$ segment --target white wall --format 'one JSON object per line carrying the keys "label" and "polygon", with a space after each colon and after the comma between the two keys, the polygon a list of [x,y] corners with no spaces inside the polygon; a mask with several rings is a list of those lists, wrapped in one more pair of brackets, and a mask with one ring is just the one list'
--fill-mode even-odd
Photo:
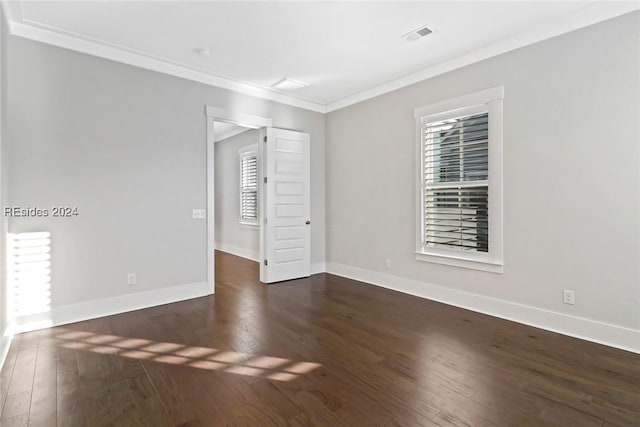
{"label": "white wall", "polygon": [[228,252],[257,261],[259,257],[259,226],[240,224],[240,176],[239,149],[259,143],[259,130],[250,130],[220,141],[216,141],[214,146],[215,150],[215,232],[216,248]]}
{"label": "white wall", "polygon": [[[311,133],[312,179],[312,262],[323,263],[325,255],[324,201],[325,115],[255,98],[16,37],[7,37],[7,76],[5,138],[9,167],[9,204],[47,208],[54,205],[78,206],[79,215],[74,218],[12,218],[9,223],[10,232],[49,231],[52,237],[52,308],[68,314],[65,319],[73,318],[74,311],[62,308],[93,301],[96,308],[111,302],[120,304],[118,297],[144,291],[160,291],[186,284],[203,284],[206,280],[206,220],[192,220],[192,208],[206,208],[206,128],[205,105],[271,118],[274,126]],[[137,273],[137,286],[127,286],[125,276],[130,272]],[[148,295],[123,300],[146,302]],[[85,313],[91,313],[91,302],[82,306]]]}
{"label": "white wall", "polygon": [[[640,12],[636,12],[486,60],[328,114],[327,121],[327,255],[330,271],[375,282],[390,287],[553,329],[640,351],[640,40]],[[415,137],[413,108],[500,85],[504,85],[504,274],[495,274],[415,261]],[[573,289],[577,293],[575,306],[561,304],[561,289]],[[392,269],[385,270],[385,258],[392,259]]]}

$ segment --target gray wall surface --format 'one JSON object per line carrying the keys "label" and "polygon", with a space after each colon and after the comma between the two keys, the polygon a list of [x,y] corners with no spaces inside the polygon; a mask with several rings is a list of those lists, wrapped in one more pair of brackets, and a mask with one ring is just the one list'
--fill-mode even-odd
{"label": "gray wall surface", "polygon": [[[5,42],[7,34],[4,17],[1,9],[0,11],[0,208],[4,207],[6,203],[8,191],[7,180],[7,164],[4,145],[5,119],[4,115],[6,110],[4,94],[6,90],[6,71]],[[6,241],[8,220],[1,212],[0,215],[0,342],[8,320],[7,289]]]}
{"label": "gray wall surface", "polygon": [[[7,71],[5,139],[9,165],[9,204],[47,208],[57,205],[77,206],[79,214],[76,218],[11,218],[9,225],[11,232],[50,231],[52,240],[52,307],[202,281],[206,280],[206,221],[192,219],[192,208],[206,209],[206,130],[205,105],[272,118],[274,127],[295,129],[311,133],[312,180],[312,262],[322,263],[325,256],[324,201],[325,117],[321,114],[239,94],[186,80],[15,37],[6,39],[8,63]],[[137,285],[127,286],[125,276],[130,272],[137,273]]]}
{"label": "gray wall surface", "polygon": [[215,143],[215,204],[216,208],[215,223],[215,242],[217,248],[258,260],[259,256],[259,226],[241,224],[239,220],[240,216],[240,178],[239,149],[259,143],[259,130],[250,130]]}
{"label": "gray wall surface", "polygon": [[[637,164],[640,158],[640,13],[636,12],[523,48],[409,86],[327,114],[327,262],[407,278],[634,329],[640,329],[640,169]],[[415,170],[416,140],[412,109],[503,84],[504,88],[504,274],[495,274],[417,261],[415,257],[416,174]],[[576,291],[575,306],[561,304],[562,288]],[[385,258],[392,258],[392,270],[385,270]]]}

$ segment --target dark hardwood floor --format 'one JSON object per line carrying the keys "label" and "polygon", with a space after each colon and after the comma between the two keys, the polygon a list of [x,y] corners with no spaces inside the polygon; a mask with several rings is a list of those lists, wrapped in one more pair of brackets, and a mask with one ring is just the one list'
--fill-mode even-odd
{"label": "dark hardwood floor", "polygon": [[307,279],[266,286],[257,282],[257,264],[223,253],[217,253],[217,293],[212,296],[16,336],[0,378],[1,426],[322,426],[640,426],[640,356],[322,273]]}

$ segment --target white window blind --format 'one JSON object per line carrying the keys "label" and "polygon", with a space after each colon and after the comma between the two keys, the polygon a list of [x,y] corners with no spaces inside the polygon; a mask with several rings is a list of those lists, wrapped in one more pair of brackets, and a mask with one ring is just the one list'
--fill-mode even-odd
{"label": "white window blind", "polygon": [[422,132],[423,142],[423,226],[423,249],[434,248],[444,248],[450,250],[485,253],[489,252],[489,113],[485,111],[436,121],[423,120]]}
{"label": "white window blind", "polygon": [[257,223],[258,215],[258,199],[257,195],[258,187],[258,167],[257,154],[253,152],[241,154],[240,161],[240,218],[241,222],[249,223],[253,224]]}

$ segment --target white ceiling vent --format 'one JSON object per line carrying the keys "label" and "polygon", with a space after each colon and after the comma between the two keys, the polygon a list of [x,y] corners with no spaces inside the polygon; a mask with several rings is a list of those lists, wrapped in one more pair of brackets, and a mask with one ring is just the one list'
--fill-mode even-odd
{"label": "white ceiling vent", "polygon": [[415,41],[419,39],[432,33],[432,30],[430,29],[426,26],[421,27],[401,36],[404,38],[408,41]]}

